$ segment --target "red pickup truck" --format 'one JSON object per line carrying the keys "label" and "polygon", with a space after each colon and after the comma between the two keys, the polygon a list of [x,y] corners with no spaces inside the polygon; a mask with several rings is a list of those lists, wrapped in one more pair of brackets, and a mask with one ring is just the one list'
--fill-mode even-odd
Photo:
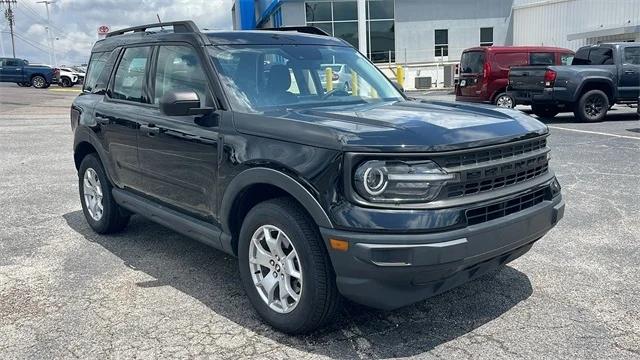
{"label": "red pickup truck", "polygon": [[571,64],[575,52],[568,49],[552,47],[532,46],[493,46],[489,47],[475,47],[464,50],[461,57],[459,82],[456,87],[456,100],[460,101],[492,103],[502,107],[515,107],[515,100],[506,92],[509,71],[512,66],[545,65],[566,65]]}

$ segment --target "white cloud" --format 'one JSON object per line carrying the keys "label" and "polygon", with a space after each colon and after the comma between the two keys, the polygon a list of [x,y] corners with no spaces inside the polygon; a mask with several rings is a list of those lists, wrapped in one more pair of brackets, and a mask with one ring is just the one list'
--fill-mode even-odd
{"label": "white cloud", "polygon": [[[52,29],[56,38],[55,47],[58,64],[73,64],[87,61],[93,44],[97,39],[97,28],[101,25],[107,25],[115,29],[149,23],[157,22],[156,13],[163,21],[194,20],[200,28],[217,29],[231,29],[231,10],[232,0],[143,0],[139,1],[119,0],[59,0],[50,6]],[[36,0],[21,0],[15,9],[16,32],[20,38],[16,38],[16,56],[27,59],[34,63],[48,63],[49,59],[46,32],[46,15],[44,5],[36,3]],[[4,18],[0,18],[1,38],[4,52],[1,56],[11,56],[11,46],[7,23]]]}

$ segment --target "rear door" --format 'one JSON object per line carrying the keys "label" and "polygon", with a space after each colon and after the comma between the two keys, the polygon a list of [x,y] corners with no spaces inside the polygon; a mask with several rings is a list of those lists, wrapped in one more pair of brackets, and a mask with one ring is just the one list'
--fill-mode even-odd
{"label": "rear door", "polygon": [[100,136],[104,148],[108,151],[110,164],[114,180],[119,187],[124,188],[140,189],[142,181],[138,159],[138,131],[140,124],[149,116],[152,110],[146,85],[147,81],[147,76],[152,50],[152,46],[136,46],[123,49],[110,82],[108,93],[96,105],[94,109],[94,116],[100,128]]}
{"label": "rear door", "polygon": [[622,72],[618,88],[620,97],[624,99],[636,100],[640,95],[640,45],[638,46],[628,46],[622,49]]}
{"label": "rear door", "polygon": [[168,45],[162,45],[157,48],[154,65],[150,82],[153,106],[147,118],[140,124],[139,141],[139,157],[143,183],[142,191],[147,195],[169,206],[206,220],[215,220],[217,199],[216,191],[219,130],[214,121],[204,125],[203,118],[208,116],[207,120],[218,119],[222,116],[221,112],[207,115],[183,116],[169,116],[162,113],[158,105],[163,96],[172,91],[194,91],[199,95],[201,107],[214,107],[214,102],[208,79],[204,67],[205,62],[194,47],[184,42]]}
{"label": "rear door", "polygon": [[481,97],[481,92],[483,75],[484,65],[487,60],[486,58],[487,54],[485,51],[477,50],[479,51],[468,51],[463,53],[461,59],[458,91],[460,96],[467,97]]}

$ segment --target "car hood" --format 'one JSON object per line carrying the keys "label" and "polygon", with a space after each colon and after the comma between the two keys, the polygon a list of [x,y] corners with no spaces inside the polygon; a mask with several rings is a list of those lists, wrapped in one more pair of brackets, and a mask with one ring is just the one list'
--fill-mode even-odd
{"label": "car hood", "polygon": [[545,125],[533,118],[516,110],[500,108],[491,106],[439,101],[396,101],[371,104],[281,110],[258,115],[263,119],[257,120],[254,115],[241,114],[235,115],[235,125],[240,132],[346,151],[392,151],[409,152],[444,151],[496,144],[537,136],[549,132]]}

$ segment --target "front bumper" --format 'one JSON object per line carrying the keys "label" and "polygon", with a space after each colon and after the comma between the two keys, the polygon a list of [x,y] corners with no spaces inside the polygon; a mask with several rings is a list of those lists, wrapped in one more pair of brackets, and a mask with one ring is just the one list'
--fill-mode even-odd
{"label": "front bumper", "polygon": [[337,277],[337,285],[340,292],[352,301],[379,309],[393,309],[413,303],[443,292],[475,278],[515,259],[528,251],[535,242],[543,236],[563,217],[565,204],[559,194],[550,200],[546,200],[532,207],[504,217],[459,229],[429,234],[393,233],[380,233],[372,234],[321,228],[321,233],[330,250],[329,239],[347,240],[350,246],[346,252],[329,250],[330,255]]}

